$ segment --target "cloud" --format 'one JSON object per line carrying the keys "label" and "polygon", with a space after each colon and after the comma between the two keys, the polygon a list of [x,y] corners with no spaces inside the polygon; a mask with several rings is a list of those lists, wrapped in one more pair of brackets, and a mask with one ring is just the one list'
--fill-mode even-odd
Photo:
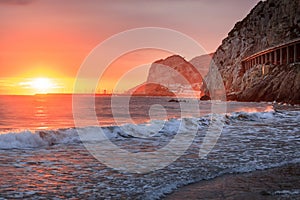
{"label": "cloud", "polygon": [[36,0],[0,0],[0,6],[1,4],[4,5],[27,5],[32,3]]}

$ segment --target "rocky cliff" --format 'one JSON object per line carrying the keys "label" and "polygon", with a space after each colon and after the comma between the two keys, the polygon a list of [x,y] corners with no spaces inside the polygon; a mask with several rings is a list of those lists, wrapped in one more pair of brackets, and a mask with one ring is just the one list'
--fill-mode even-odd
{"label": "rocky cliff", "polygon": [[148,74],[147,81],[138,87],[132,89],[128,91],[134,95],[165,96],[170,96],[175,94],[181,96],[200,96],[200,89],[202,86],[202,79],[207,73],[210,63],[212,59],[212,54],[209,54],[196,57],[189,62],[182,57],[178,55],[174,55],[160,60],[155,61],[151,66]]}
{"label": "rocky cliff", "polygon": [[178,55],[174,55],[164,59],[163,59],[156,61],[152,64],[150,69],[149,72],[147,80],[148,83],[156,83],[164,85],[169,88],[170,87],[175,86],[189,86],[193,89],[199,91],[202,81],[202,77],[198,70],[191,64],[188,62],[182,57]]}
{"label": "rocky cliff", "polygon": [[174,96],[175,94],[181,96],[200,96],[203,78],[207,73],[212,59],[213,53],[195,57],[191,61],[187,61],[182,57],[178,55],[173,55],[164,59],[158,60],[153,63],[150,68],[146,82],[127,91],[127,93],[134,95],[162,96]]}
{"label": "rocky cliff", "polygon": [[[249,71],[245,71],[242,65],[242,59],[265,49],[300,37],[300,0],[268,0],[259,2],[246,17],[240,22],[236,23],[233,29],[229,32],[228,37],[223,40],[221,45],[214,54],[213,59],[214,63],[205,79],[209,89],[214,85],[219,85],[223,82],[227,96],[230,100],[253,101],[284,101],[294,103],[300,103],[300,85],[299,64],[285,65],[278,65],[270,66],[269,73],[265,76],[261,76],[259,71],[262,66],[256,66]],[[219,71],[223,81],[219,81],[215,71]],[[207,87],[205,92],[208,93]]]}

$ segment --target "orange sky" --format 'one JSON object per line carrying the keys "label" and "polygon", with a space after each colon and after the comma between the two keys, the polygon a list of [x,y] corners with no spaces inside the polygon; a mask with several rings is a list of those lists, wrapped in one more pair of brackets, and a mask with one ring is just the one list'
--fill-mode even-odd
{"label": "orange sky", "polygon": [[[100,43],[114,34],[133,28],[154,26],[173,29],[181,32],[191,37],[201,44],[208,53],[213,52],[218,46],[236,22],[244,18],[253,6],[257,4],[258,0],[243,1],[239,0],[203,0],[199,1],[195,0],[184,1],[178,0],[147,1],[143,0],[113,1],[89,0],[85,1],[77,0],[68,1],[54,0],[0,0],[0,67],[0,94],[31,94],[39,92],[31,83],[39,77],[49,78],[51,85],[45,88],[45,92],[72,92],[74,79],[81,64],[90,51]],[[112,69],[100,84],[99,90],[105,89],[110,90],[114,88],[109,82],[117,82],[121,75],[134,65],[146,64],[169,55],[167,52],[146,50],[127,54],[114,62]],[[146,79],[148,66],[136,70],[123,79],[116,90],[123,91]],[[89,91],[89,88],[82,88],[83,91]]]}

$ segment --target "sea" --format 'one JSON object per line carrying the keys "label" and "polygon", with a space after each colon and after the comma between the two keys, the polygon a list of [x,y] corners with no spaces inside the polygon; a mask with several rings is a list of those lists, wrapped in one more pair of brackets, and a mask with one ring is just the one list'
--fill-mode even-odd
{"label": "sea", "polygon": [[240,173],[271,168],[300,162],[300,107],[288,105],[279,105],[274,102],[240,102],[200,101],[190,98],[154,97],[140,97],[88,95],[49,95],[15,96],[0,96],[0,199],[161,199],[167,194],[185,185],[203,180],[213,179],[224,174]]}

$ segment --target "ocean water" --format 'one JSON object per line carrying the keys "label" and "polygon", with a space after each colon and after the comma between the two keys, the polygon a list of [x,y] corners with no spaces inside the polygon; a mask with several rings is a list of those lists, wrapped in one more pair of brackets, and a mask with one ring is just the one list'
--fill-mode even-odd
{"label": "ocean water", "polygon": [[[0,101],[0,199],[15,199],[19,198],[34,199],[62,199],[66,198],[81,199],[158,199],[177,188],[187,184],[202,180],[209,179],[228,173],[245,172],[300,162],[300,111],[289,109],[274,110],[271,103],[213,102],[200,102],[190,99],[182,99],[178,102],[169,102],[170,98],[152,97],[133,97],[128,100],[124,97],[113,97],[115,98],[96,96],[94,105],[87,104],[88,97],[81,96],[82,104],[77,104],[77,116],[81,116],[82,126],[75,128],[71,95],[38,95],[36,96],[1,96]],[[154,156],[153,152],[158,152],[171,144],[178,135],[182,135],[181,140],[176,140],[176,148],[170,148],[161,155],[159,162],[152,162],[151,157],[139,158],[140,166],[132,166],[132,158],[137,155]],[[95,109],[98,125],[86,115],[85,109]],[[210,113],[214,104],[225,106],[225,113]],[[216,127],[211,128],[215,121],[221,124],[218,137],[209,137]],[[190,132],[196,132],[186,150],[180,152],[180,147],[185,146]],[[201,157],[205,144],[209,140],[213,144],[207,153]],[[103,133],[100,140],[90,140],[89,136],[98,137],[99,133]],[[192,109],[184,110],[185,106],[189,108],[198,104],[199,109]],[[147,167],[134,172],[130,168]],[[115,147],[121,149],[124,154],[118,154]],[[171,161],[166,165],[159,166],[165,161]],[[89,147],[95,148],[89,151]]]}

